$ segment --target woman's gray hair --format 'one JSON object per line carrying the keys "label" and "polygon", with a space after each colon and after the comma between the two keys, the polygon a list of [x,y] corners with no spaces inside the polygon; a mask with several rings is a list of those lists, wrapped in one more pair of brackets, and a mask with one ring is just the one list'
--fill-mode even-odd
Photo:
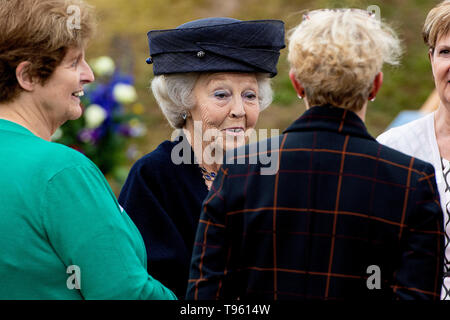
{"label": "woman's gray hair", "polygon": [[[151,84],[152,91],[160,108],[172,127],[180,129],[184,126],[185,122],[183,118],[183,113],[187,112],[195,106],[195,100],[193,94],[193,89],[201,73],[189,73],[171,74],[155,76]],[[264,110],[271,104],[273,97],[273,92],[271,86],[271,82],[268,74],[260,73],[255,74],[259,89],[259,101],[260,111]]]}

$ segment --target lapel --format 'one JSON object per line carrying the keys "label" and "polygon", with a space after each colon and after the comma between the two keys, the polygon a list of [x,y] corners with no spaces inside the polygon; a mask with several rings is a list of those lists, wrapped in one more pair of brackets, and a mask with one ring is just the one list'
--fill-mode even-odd
{"label": "lapel", "polygon": [[287,128],[283,133],[306,131],[327,131],[339,133],[345,135],[357,136],[363,138],[375,141],[375,139],[369,134],[363,121],[352,111],[341,108],[326,105],[324,106],[316,106],[309,109],[298,119]]}

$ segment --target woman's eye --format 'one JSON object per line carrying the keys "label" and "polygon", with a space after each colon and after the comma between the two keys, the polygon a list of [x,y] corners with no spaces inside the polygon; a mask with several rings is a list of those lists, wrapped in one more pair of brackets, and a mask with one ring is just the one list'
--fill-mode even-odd
{"label": "woman's eye", "polygon": [[79,57],[77,58],[72,61],[71,67],[74,67],[78,66],[79,62],[81,61],[81,57]]}
{"label": "woman's eye", "polygon": [[223,90],[214,92],[214,95],[216,98],[223,99],[227,98],[229,95],[230,94],[226,91],[221,91]]}
{"label": "woman's eye", "polygon": [[440,50],[441,51],[438,53],[443,54],[445,55],[450,53],[450,50],[448,49],[444,49]]}
{"label": "woman's eye", "polygon": [[255,100],[257,97],[255,93],[253,92],[245,92],[243,96],[248,99],[253,100]]}

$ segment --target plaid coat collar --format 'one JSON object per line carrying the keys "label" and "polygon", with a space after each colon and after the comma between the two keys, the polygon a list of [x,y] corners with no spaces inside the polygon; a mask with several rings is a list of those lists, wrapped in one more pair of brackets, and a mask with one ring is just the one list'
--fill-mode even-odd
{"label": "plaid coat collar", "polygon": [[309,109],[298,119],[286,129],[283,133],[294,132],[323,130],[330,131],[347,135],[357,136],[371,140],[376,140],[368,132],[364,123],[354,112],[340,108],[326,105],[324,106],[316,106]]}

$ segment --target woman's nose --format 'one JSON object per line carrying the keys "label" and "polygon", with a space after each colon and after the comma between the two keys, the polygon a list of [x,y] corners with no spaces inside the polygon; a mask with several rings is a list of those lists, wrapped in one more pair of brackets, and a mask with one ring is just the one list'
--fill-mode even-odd
{"label": "woman's nose", "polygon": [[230,116],[233,118],[239,118],[245,116],[245,109],[244,102],[242,98],[236,98],[238,99],[234,99],[232,109],[231,107]]}
{"label": "woman's nose", "polygon": [[86,61],[83,61],[83,63],[81,75],[81,82],[84,84],[90,83],[94,81],[95,79],[94,73],[93,72],[89,65],[88,65]]}

